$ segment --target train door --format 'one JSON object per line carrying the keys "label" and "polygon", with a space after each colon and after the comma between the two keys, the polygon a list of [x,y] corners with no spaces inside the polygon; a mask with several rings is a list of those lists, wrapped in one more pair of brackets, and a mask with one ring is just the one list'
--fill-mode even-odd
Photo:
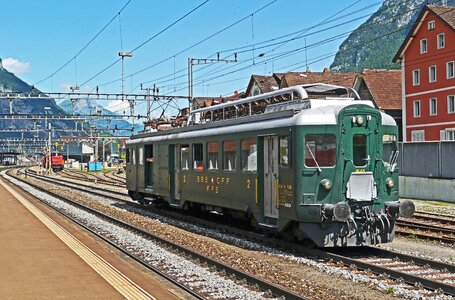
{"label": "train door", "polygon": [[342,125],[343,129],[341,134],[342,152],[344,157],[343,184],[343,192],[346,193],[346,198],[356,201],[370,201],[377,197],[377,185],[379,183],[374,180],[380,177],[376,173],[378,169],[377,164],[382,162],[382,157],[380,157],[378,150],[378,143],[379,127],[381,120],[379,114],[373,111],[364,112],[360,114],[355,110],[347,110],[342,116]]}
{"label": "train door", "polygon": [[276,136],[265,136],[264,139],[264,216],[270,218],[279,218],[278,201],[278,186],[279,176],[278,172],[279,168],[278,161],[278,150],[279,152],[278,137]]}
{"label": "train door", "polygon": [[178,205],[180,198],[180,185],[179,187],[180,179],[180,149],[179,145],[169,145],[169,180],[170,202],[171,205]]}
{"label": "train door", "polygon": [[145,145],[144,153],[145,159],[144,173],[145,183],[145,189],[149,189],[153,188],[153,145]]}

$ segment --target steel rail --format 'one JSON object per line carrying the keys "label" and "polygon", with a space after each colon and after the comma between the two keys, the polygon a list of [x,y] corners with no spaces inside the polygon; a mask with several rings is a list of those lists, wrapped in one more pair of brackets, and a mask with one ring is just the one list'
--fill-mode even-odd
{"label": "steel rail", "polygon": [[[337,248],[321,250],[319,249],[310,249],[292,242],[288,242],[278,239],[266,237],[252,232],[248,232],[228,226],[218,224],[208,221],[197,219],[198,223],[202,223],[206,226],[212,226],[233,232],[242,234],[244,236],[258,240],[264,243],[277,245],[294,251],[297,250],[302,254],[341,262],[345,265],[349,266],[353,264],[362,269],[368,269],[378,275],[383,274],[387,274],[392,278],[396,280],[402,279],[407,283],[411,285],[421,284],[425,288],[431,290],[442,290],[444,293],[455,296],[455,287],[436,281],[429,280],[425,278],[386,268],[365,262],[357,259],[351,258],[352,254],[348,256],[341,255],[336,253],[338,251],[346,251],[350,252],[361,251],[367,251],[372,252],[376,255],[380,255],[385,257],[392,258],[397,257],[404,260],[413,261],[417,264],[424,266],[429,265],[434,268],[440,270],[446,269],[455,274],[455,266],[436,261],[398,253],[393,251],[377,248],[369,247],[347,248]],[[92,193],[107,197],[111,197],[95,191]],[[113,197],[111,198],[120,201],[126,201]]]}
{"label": "steel rail", "polygon": [[[227,273],[233,274],[240,279],[244,279],[253,286],[257,286],[263,291],[270,291],[275,297],[285,297],[285,299],[305,299],[305,298],[277,285],[257,278],[241,270],[229,266],[220,261],[206,257],[185,247],[181,246],[161,237],[152,234],[137,227],[127,223],[84,205],[64,197],[21,179],[22,178],[14,177],[17,179],[39,190],[60,200],[68,203],[113,223],[123,227],[142,236],[155,241],[186,255],[197,261],[204,262],[211,266],[215,267],[219,271],[223,270]],[[125,252],[130,256],[133,254]],[[119,247],[123,249],[120,245]]]}

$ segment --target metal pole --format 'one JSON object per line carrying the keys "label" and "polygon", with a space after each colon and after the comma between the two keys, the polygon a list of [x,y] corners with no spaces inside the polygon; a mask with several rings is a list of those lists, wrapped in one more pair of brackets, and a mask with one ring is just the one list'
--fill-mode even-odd
{"label": "metal pole", "polygon": [[193,86],[192,70],[193,60],[190,58],[188,58],[188,92],[189,110],[190,114],[192,110]]}
{"label": "metal pole", "polygon": [[51,124],[49,121],[49,125],[48,142],[49,148],[48,165],[48,169],[47,171],[50,176],[51,173],[52,164],[51,160],[52,156],[51,149]]}

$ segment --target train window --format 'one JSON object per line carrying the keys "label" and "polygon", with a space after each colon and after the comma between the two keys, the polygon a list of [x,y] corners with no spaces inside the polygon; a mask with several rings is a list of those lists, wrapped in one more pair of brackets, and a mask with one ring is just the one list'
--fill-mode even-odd
{"label": "train window", "polygon": [[196,143],[198,144],[193,144],[193,169],[198,171],[202,171],[203,169],[203,144],[201,143]]}
{"label": "train window", "polygon": [[336,139],[335,135],[329,134],[310,134],[305,136],[305,149],[304,154],[305,166],[310,167],[330,167],[335,166],[336,162]]}
{"label": "train window", "polygon": [[132,160],[132,164],[135,165],[136,165],[136,149],[132,148],[134,149],[131,149],[132,155],[131,154]]}
{"label": "train window", "polygon": [[214,142],[208,142],[207,145],[207,169],[210,170],[218,170],[218,157],[219,147],[218,142]]}
{"label": "train window", "polygon": [[367,139],[366,135],[362,134],[357,134],[353,136],[353,164],[356,166],[364,166],[368,163],[367,150]]}
{"label": "train window", "polygon": [[242,170],[248,172],[255,172],[257,169],[257,143],[255,138],[249,138],[247,139],[242,139],[241,141],[241,145],[242,153],[241,151],[242,166]]}
{"label": "train window", "polygon": [[144,149],[143,147],[139,147],[139,165],[143,165],[144,161]]}
{"label": "train window", "polygon": [[382,141],[383,149],[383,161],[387,163],[391,163],[392,157],[397,150],[396,135],[384,134],[383,137]]}
{"label": "train window", "polygon": [[129,164],[131,163],[130,159],[131,155],[130,156],[131,149],[127,149],[126,152],[126,163]]}
{"label": "train window", "polygon": [[190,162],[189,163],[190,155],[190,149],[188,144],[185,144],[180,146],[181,154],[180,166],[181,170],[189,170]]}
{"label": "train window", "polygon": [[287,167],[289,164],[289,147],[288,149],[289,141],[289,136],[281,136],[280,139],[280,153],[279,151],[280,165],[283,167]]}
{"label": "train window", "polygon": [[236,144],[234,140],[227,140],[223,142],[223,169],[229,171],[235,171],[236,165]]}

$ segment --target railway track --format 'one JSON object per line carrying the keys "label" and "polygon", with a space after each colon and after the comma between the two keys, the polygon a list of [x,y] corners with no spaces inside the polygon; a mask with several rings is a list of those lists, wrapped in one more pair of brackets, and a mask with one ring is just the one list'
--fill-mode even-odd
{"label": "railway track", "polygon": [[[287,299],[305,299],[305,298],[286,289],[277,285],[267,282],[236,268],[231,267],[217,260],[211,259],[192,250],[181,246],[168,240],[141,229],[90,207],[80,204],[58,194],[25,181],[20,178],[15,178],[22,182],[42,192],[97,216],[104,220],[117,225],[140,236],[158,243],[160,245],[164,245],[166,249],[170,249],[177,254],[198,264],[204,266],[208,266],[211,270],[217,274],[221,274],[222,277],[235,278],[235,281],[247,286],[253,290],[259,289],[266,294],[266,299],[272,297]],[[153,271],[159,274],[186,291],[198,299],[204,299],[211,298],[202,293],[195,291],[190,287],[186,286],[181,283],[181,278],[177,279],[165,273],[157,268],[153,268],[141,258],[109,238],[95,231],[82,222],[71,217],[64,212],[56,210],[61,214],[66,216],[93,233]],[[118,201],[126,201],[118,199],[116,195],[107,196],[107,193],[117,194],[119,193],[105,190],[97,195],[105,197],[110,197]],[[45,177],[29,174],[29,176],[41,180],[61,184],[61,181],[44,179]],[[92,188],[88,189],[86,186],[78,190],[92,193],[96,189]],[[65,182],[63,185],[72,188],[78,185],[72,185]],[[193,278],[191,281],[198,280]]]}
{"label": "railway track", "polygon": [[116,171],[109,171],[105,173],[103,173],[103,177],[104,176],[110,179],[123,185],[126,185],[126,179],[125,177],[121,177],[116,174]]}
{"label": "railway track", "polygon": [[[361,247],[347,250],[342,248],[325,250],[309,249],[297,244],[271,238],[249,231],[243,230],[226,225],[221,224],[217,221],[209,221],[202,219],[196,219],[185,216],[178,212],[163,210],[159,210],[159,213],[171,218],[186,222],[193,223],[210,228],[217,228],[221,231],[228,232],[244,238],[260,242],[269,245],[274,245],[302,256],[306,256],[317,257],[324,260],[327,266],[339,268],[347,268],[353,272],[367,276],[373,276],[383,280],[387,280],[406,283],[410,289],[419,289],[423,288],[434,291],[442,291],[449,295],[455,295],[455,290],[453,285],[455,282],[455,266],[413,256],[405,255],[395,252],[383,249],[371,247]],[[136,209],[140,206],[135,202],[125,199],[120,199],[117,194],[106,190],[102,191],[98,188],[92,188],[82,187],[65,183],[68,187],[91,193],[127,203]]]}
{"label": "railway track", "polygon": [[420,238],[438,241],[451,245],[455,245],[455,216],[443,215],[418,211],[411,219],[405,220],[398,220],[397,223],[398,226],[396,232],[402,235],[409,236],[414,236]]}
{"label": "railway track", "polygon": [[107,177],[103,175],[104,179],[94,174],[75,171],[62,170],[59,174],[60,176],[68,178],[80,180],[90,182],[98,183],[108,185],[119,186],[123,187],[126,185],[125,182],[115,178],[107,178]]}

